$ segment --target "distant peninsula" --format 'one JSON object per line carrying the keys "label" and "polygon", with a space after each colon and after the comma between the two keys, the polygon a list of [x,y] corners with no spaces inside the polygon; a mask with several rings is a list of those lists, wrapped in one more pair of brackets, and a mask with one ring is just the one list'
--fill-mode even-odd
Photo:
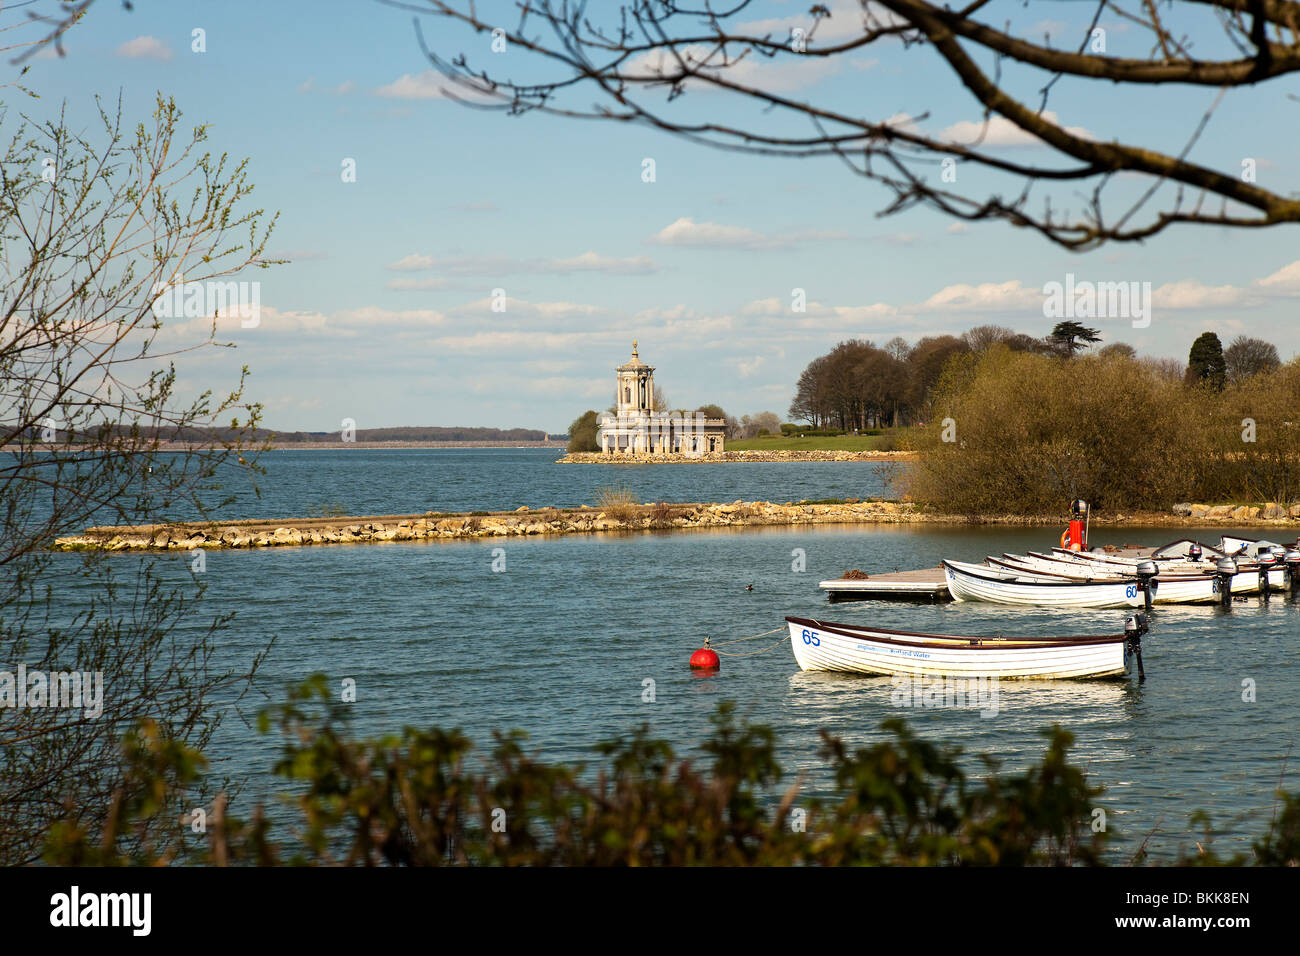
{"label": "distant peninsula", "polygon": [[367,448],[490,447],[565,447],[568,435],[551,435],[540,429],[452,426],[400,426],[350,430],[346,435],[343,431],[321,432],[259,430],[258,440],[269,440],[273,448],[296,449],[322,449],[352,447]]}

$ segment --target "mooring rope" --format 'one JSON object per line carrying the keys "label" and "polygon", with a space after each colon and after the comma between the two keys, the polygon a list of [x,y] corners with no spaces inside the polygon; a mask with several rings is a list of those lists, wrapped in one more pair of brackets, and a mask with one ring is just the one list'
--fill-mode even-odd
{"label": "mooring rope", "polygon": [[751,652],[728,652],[722,651],[716,652],[721,656],[737,657],[739,658],[755,656],[762,654],[787,643],[787,638],[783,637],[774,643],[762,649]]}
{"label": "mooring rope", "polygon": [[767,637],[774,633],[786,631],[786,627],[782,626],[768,631],[757,634],[722,642],[716,645],[709,643],[710,647],[721,656],[744,657],[757,656],[785,643],[785,637],[762,649],[751,652],[734,652],[718,651],[717,647],[754,640]]}

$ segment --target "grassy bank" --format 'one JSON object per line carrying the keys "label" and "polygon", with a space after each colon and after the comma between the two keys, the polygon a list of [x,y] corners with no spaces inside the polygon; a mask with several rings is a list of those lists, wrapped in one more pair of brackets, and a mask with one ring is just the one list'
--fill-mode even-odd
{"label": "grassy bank", "polygon": [[810,436],[806,437],[771,435],[748,439],[727,441],[727,450],[773,450],[836,451],[879,451],[896,450],[903,447],[900,443],[911,430],[906,428],[887,429],[880,435]]}

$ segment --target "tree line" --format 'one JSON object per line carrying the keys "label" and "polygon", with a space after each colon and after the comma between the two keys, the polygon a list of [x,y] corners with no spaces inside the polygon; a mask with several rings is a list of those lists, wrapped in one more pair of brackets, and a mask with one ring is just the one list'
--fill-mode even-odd
{"label": "tree line", "polygon": [[[1300,402],[1300,357],[1273,368],[1271,351],[1253,346],[1235,349],[1232,375],[1212,340],[1202,336],[1185,370],[1124,355],[1085,355],[1070,359],[992,349],[981,356],[967,354],[952,360],[934,390],[934,424],[908,432],[906,442],[920,454],[895,489],[946,513],[972,516],[1056,514],[1070,499],[1083,498],[1104,511],[1167,511],[1177,502],[1232,502],[1282,505],[1300,502],[1300,430],[1295,421]],[[1247,352],[1256,352],[1256,361],[1243,365]]]}
{"label": "tree line", "polygon": [[[1072,321],[1058,323],[1048,335],[1038,338],[995,325],[980,325],[960,335],[925,336],[912,345],[899,336],[880,346],[866,339],[848,339],[810,362],[799,377],[789,413],[792,420],[807,422],[811,428],[849,430],[925,423],[932,418],[936,387],[949,364],[956,356],[982,356],[997,345],[1012,352],[1069,359],[1101,342],[1100,331]],[[1136,361],[1156,375],[1193,382],[1205,381],[1218,388],[1242,383],[1263,372],[1275,370],[1282,365],[1276,347],[1260,339],[1239,335],[1225,351],[1216,334],[1207,331],[1194,342],[1186,366],[1172,359],[1138,357],[1132,346],[1119,342],[1104,345],[1095,354],[1103,360],[1122,357]]]}

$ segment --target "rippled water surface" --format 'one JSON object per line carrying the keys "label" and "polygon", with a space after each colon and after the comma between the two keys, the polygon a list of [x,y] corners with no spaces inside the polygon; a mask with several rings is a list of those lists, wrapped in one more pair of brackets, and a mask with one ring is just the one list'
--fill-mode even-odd
{"label": "rippled water surface", "polygon": [[232,479],[229,488],[239,500],[224,512],[229,518],[293,517],[335,508],[347,514],[398,514],[570,506],[594,503],[597,489],[621,484],[643,501],[704,502],[764,499],[786,501],[887,495],[882,475],[888,465],[870,462],[739,463],[636,465],[583,465],[555,463],[564,451],[553,448],[495,449],[356,449],[345,451],[292,450],[267,452],[259,461],[268,473],[256,479],[261,498],[254,495],[246,479]]}
{"label": "rippled water surface", "polygon": [[[935,566],[942,556],[976,560],[1001,551],[1048,547],[1057,534],[1051,529],[912,529],[884,526],[652,533],[270,549],[210,553],[206,557],[209,612],[236,611],[236,624],[222,639],[222,653],[239,662],[276,637],[263,677],[272,689],[316,671],[357,680],[356,724],[364,733],[395,729],[404,724],[458,726],[486,746],[492,729],[524,728],[536,752],[549,759],[592,759],[591,745],[645,722],[685,753],[708,734],[708,716],[722,699],[736,700],[743,715],[775,727],[786,771],[805,770],[810,793],[829,785],[817,754],[818,728],[826,728],[860,746],[880,738],[879,722],[902,714],[928,737],[996,755],[1015,770],[1042,751],[1041,729],[1060,722],[1077,737],[1076,760],[1109,790],[1103,799],[1122,863],[1150,832],[1153,856],[1162,860],[1193,848],[1192,811],[1210,811],[1223,849],[1243,849],[1267,825],[1284,760],[1300,727],[1300,606],[1251,599],[1227,613],[1214,608],[1156,609],[1154,630],[1143,642],[1148,681],[1002,683],[997,716],[986,720],[975,709],[896,709],[888,679],[801,673],[780,634],[722,650],[767,652],[724,659],[720,674],[703,678],[689,672],[687,659],[708,635],[715,643],[779,628],[787,614],[908,629],[965,633],[1109,633],[1122,629],[1123,612],[1026,610],[974,604],[920,605],[869,602],[828,606],[816,583],[852,567],[872,571]],[[476,451],[460,453],[300,452],[299,466],[271,470],[263,513],[294,514],[333,499],[362,512],[480,509],[589,501],[592,487],[622,479],[645,500],[790,499],[879,494],[878,469],[855,464],[666,466],[612,470],[552,465],[547,453]],[[252,796],[274,793],[274,744],[230,721],[211,749],[223,769],[248,779]],[[1096,543],[1164,543],[1168,530],[1093,532]],[[182,579],[183,559],[164,556],[161,567]],[[504,548],[505,571],[493,572],[493,548]],[[656,702],[642,702],[645,679],[654,680]],[[1243,702],[1243,681],[1254,681],[1257,700]],[[806,556],[806,570],[792,570],[799,548]]]}

